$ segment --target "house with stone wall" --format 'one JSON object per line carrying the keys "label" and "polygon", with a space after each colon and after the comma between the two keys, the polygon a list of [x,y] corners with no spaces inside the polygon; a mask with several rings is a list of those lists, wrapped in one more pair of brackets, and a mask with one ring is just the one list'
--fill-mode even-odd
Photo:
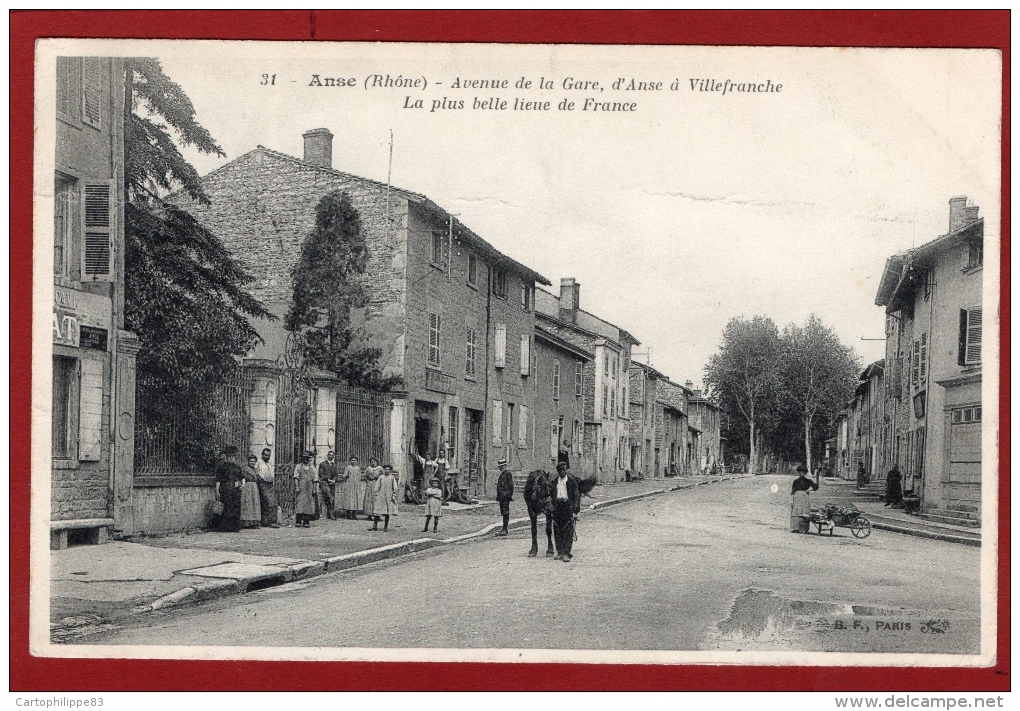
{"label": "house with stone wall", "polygon": [[950,198],[948,232],[925,244],[887,259],[876,297],[876,304],[886,308],[885,398],[889,432],[887,444],[889,462],[899,463],[905,490],[913,489],[920,497],[923,515],[945,522],[974,525],[980,521],[982,485],[982,287],[984,223],[977,206],[970,204],[965,196]]}
{"label": "house with stone wall", "polygon": [[[274,384],[281,370],[294,367],[295,335],[283,330],[282,319],[292,300],[291,275],[305,239],[314,229],[315,207],[332,190],[346,193],[359,214],[368,252],[367,269],[362,278],[368,292],[368,304],[351,318],[364,335],[363,345],[380,349],[383,376],[399,376],[403,385],[390,393],[383,455],[406,480],[415,469],[415,455],[445,454],[451,471],[471,493],[492,493],[498,457],[507,454],[522,467],[531,466],[518,443],[535,438],[529,414],[533,389],[528,387],[534,332],[534,284],[550,284],[547,279],[495,249],[463,223],[421,194],[333,169],[333,133],[323,128],[304,133],[304,156],[299,158],[260,146],[202,177],[202,184],[212,203],[205,205],[179,194],[175,200],[218,237],[254,278],[249,290],[282,320],[258,325],[264,341],[246,360],[264,371],[254,390],[261,419],[253,427],[267,436],[253,439],[251,450],[259,450],[274,437]],[[321,455],[336,445],[349,424],[328,405],[343,385],[322,373],[316,373],[318,412],[313,445]],[[341,461],[353,452],[338,451]],[[293,454],[274,451],[274,457]]]}
{"label": "house with stone wall", "polygon": [[539,325],[535,330],[535,346],[532,379],[535,390],[533,399],[536,437],[534,442],[533,467],[554,472],[559,451],[564,448],[568,451],[572,466],[582,457],[585,403],[584,396],[584,366],[593,360],[593,354],[574,345]]}
{"label": "house with stone wall", "polygon": [[[537,324],[543,329],[593,355],[593,359],[583,365],[582,382],[585,415],[580,469],[583,476],[596,476],[602,483],[625,480],[630,461],[630,433],[629,404],[631,349],[640,342],[623,329],[580,308],[580,285],[574,278],[563,278],[558,296],[541,289],[536,290]],[[575,471],[580,467],[572,462]]]}
{"label": "house with stone wall", "polygon": [[690,426],[698,431],[698,442],[692,445],[692,456],[691,461],[692,473],[708,474],[723,466],[721,443],[721,408],[707,397],[701,389],[694,389],[692,381],[687,381],[685,387],[689,394],[689,410]]}

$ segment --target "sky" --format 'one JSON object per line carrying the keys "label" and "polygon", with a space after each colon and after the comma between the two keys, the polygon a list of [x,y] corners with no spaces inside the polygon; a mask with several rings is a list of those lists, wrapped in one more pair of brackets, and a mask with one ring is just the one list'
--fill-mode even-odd
{"label": "sky", "polygon": [[[260,145],[301,157],[303,132],[322,126],[332,131],[335,169],[386,182],[392,130],[392,185],[427,195],[501,251],[549,278],[556,293],[562,276],[581,282],[581,307],[625,329],[642,342],[635,352],[674,380],[698,383],[729,319],[764,314],[782,327],[817,313],[867,363],[883,356],[882,338],[884,313],[873,303],[885,258],[946,233],[949,197],[965,194],[980,206],[988,239],[997,239],[999,219],[1000,57],[995,51],[939,50],[256,43],[147,43],[117,50],[160,57],[166,72],[193,100],[198,119],[222,146],[228,158],[185,153],[202,175]],[[781,91],[755,92],[691,90],[699,81],[782,85]],[[583,111],[584,100],[635,104],[633,111]],[[355,87],[309,87],[315,75],[354,79]],[[616,79],[663,83],[659,89],[613,90]],[[506,89],[454,87],[456,80],[509,81]],[[365,87],[373,75],[413,81],[417,86]],[[548,110],[513,111],[514,99],[551,103]],[[445,98],[466,108],[429,110]],[[483,103],[493,98],[509,102],[503,111]],[[572,112],[557,109],[562,100],[575,102]],[[601,90],[573,85],[598,80]]]}

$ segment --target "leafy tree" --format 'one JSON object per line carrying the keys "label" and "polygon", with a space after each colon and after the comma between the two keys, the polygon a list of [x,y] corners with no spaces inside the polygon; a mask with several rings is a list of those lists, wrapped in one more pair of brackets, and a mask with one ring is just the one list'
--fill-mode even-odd
{"label": "leafy tree", "polygon": [[725,329],[719,351],[713,355],[705,369],[705,384],[712,388],[724,411],[739,414],[747,424],[747,436],[749,456],[749,472],[754,473],[762,435],[758,428],[763,418],[776,406],[781,368],[779,333],[775,323],[767,317],[755,316],[752,320],[731,319]]}
{"label": "leafy tree", "polygon": [[180,153],[177,143],[205,153],[225,156],[222,149],[196,120],[193,104],[181,88],[166,76],[157,58],[131,58],[126,61],[125,142],[125,324],[141,338],[136,368],[152,390],[141,405],[164,408],[192,402],[193,394],[207,392],[237,367],[235,358],[247,354],[260,338],[247,317],[272,318],[260,302],[242,289],[251,279],[216,237],[187,213],[164,199],[171,192],[181,190],[203,203],[209,203],[196,171]]}
{"label": "leafy tree", "polygon": [[303,333],[304,357],[311,365],[337,373],[351,384],[385,390],[400,382],[398,377],[384,377],[378,364],[382,350],[365,346],[365,330],[352,326],[351,309],[364,307],[367,303],[367,292],[360,277],[366,270],[368,253],[359,214],[346,192],[333,191],[323,196],[316,208],[315,230],[305,239],[300,257],[293,271],[293,300],[284,322],[288,330]]}
{"label": "leafy tree", "polygon": [[816,424],[826,425],[853,394],[861,367],[859,360],[851,348],[843,345],[834,331],[823,323],[820,318],[812,314],[803,327],[792,323],[785,329],[782,337],[783,353],[782,380],[787,400],[799,421],[803,437],[804,457],[808,470],[812,469],[813,440],[817,437]]}

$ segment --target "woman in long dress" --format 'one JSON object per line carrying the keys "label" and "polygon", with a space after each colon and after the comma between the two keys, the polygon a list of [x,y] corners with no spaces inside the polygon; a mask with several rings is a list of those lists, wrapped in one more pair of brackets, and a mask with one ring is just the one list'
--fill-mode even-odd
{"label": "woman in long dress", "polygon": [[216,530],[224,532],[236,532],[240,530],[241,524],[241,487],[244,480],[243,472],[235,460],[239,448],[233,446],[229,446],[223,449],[224,460],[217,469],[216,484],[216,500],[222,504],[223,508],[218,520],[213,524]]}
{"label": "woman in long dress", "polygon": [[365,471],[361,474],[361,478],[364,485],[362,509],[369,520],[379,520],[374,518],[375,512],[375,501],[377,485],[377,481],[383,472],[383,468],[375,464],[375,460],[371,460],[374,465],[367,467]]}
{"label": "woman in long dress", "polygon": [[310,522],[316,511],[316,499],[315,495],[318,484],[318,475],[315,466],[311,464],[312,454],[309,450],[302,455],[300,464],[296,465],[293,476],[295,497],[295,527],[310,527]]}
{"label": "woman in long dress", "polygon": [[261,508],[257,483],[259,479],[256,467],[258,461],[256,455],[252,454],[248,456],[247,465],[243,471],[244,481],[241,488],[241,508],[240,513],[242,528],[259,528],[261,521]]}
{"label": "woman in long dress", "polygon": [[342,512],[343,518],[355,519],[358,511],[362,510],[362,501],[363,497],[362,486],[362,473],[357,457],[351,456],[340,477],[341,481],[340,491],[338,497],[337,506]]}
{"label": "woman in long dress", "polygon": [[373,510],[374,524],[371,530],[378,530],[378,525],[381,516],[384,522],[384,531],[388,530],[390,516],[396,514],[398,510],[397,497],[397,479],[390,465],[384,465],[382,475],[375,481],[375,497]]}
{"label": "woman in long dress", "polygon": [[807,467],[802,465],[797,468],[799,475],[794,481],[792,487],[792,499],[790,521],[790,532],[808,532],[809,523],[806,517],[810,514],[810,506],[809,491],[818,489],[818,484],[807,477]]}

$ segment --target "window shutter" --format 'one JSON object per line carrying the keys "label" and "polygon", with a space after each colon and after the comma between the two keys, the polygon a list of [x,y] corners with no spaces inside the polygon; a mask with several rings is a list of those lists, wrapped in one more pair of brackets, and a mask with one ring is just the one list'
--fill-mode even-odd
{"label": "window shutter", "polygon": [[554,360],[553,364],[552,383],[552,396],[554,400],[558,400],[560,396],[560,364],[558,360]]}
{"label": "window shutter", "polygon": [[84,461],[99,461],[101,457],[103,394],[103,372],[104,366],[102,360],[88,358],[81,361],[80,380],[79,421],[79,460]]}
{"label": "window shutter", "polygon": [[583,392],[583,363],[579,361],[575,363],[575,397],[581,397]]}
{"label": "window shutter", "polygon": [[82,64],[82,121],[97,128],[101,128],[101,74],[100,57],[84,57]]}
{"label": "window shutter", "polygon": [[967,311],[966,338],[966,364],[977,364],[981,362],[982,320],[982,309],[972,309]]}
{"label": "window shutter", "polygon": [[492,442],[493,446],[502,446],[503,409],[503,404],[501,400],[493,400],[492,423]]}
{"label": "window shutter", "polygon": [[919,387],[923,387],[926,385],[927,367],[927,352],[928,348],[927,339],[927,333],[922,333],[920,341],[919,370]]}
{"label": "window shutter", "polygon": [[553,419],[551,422],[550,439],[550,457],[554,460],[558,459],[559,428],[558,419]]}
{"label": "window shutter", "polygon": [[918,388],[919,378],[920,354],[920,341],[913,341],[911,385],[915,388]]}
{"label": "window shutter", "polygon": [[429,329],[429,347],[428,360],[430,364],[438,366],[441,364],[440,357],[440,346],[441,316],[437,313],[429,313],[430,320]]}
{"label": "window shutter", "polygon": [[530,374],[531,354],[530,341],[530,336],[526,334],[522,334],[520,338],[520,374],[523,376],[529,376]]}
{"label": "window shutter", "polygon": [[527,447],[527,430],[528,408],[527,406],[522,405],[520,409],[518,433],[518,446],[522,448]]}
{"label": "window shutter", "polygon": [[85,181],[84,186],[85,194],[83,216],[84,228],[83,253],[82,257],[83,265],[82,271],[84,280],[110,281],[114,279],[112,265],[113,243],[113,226],[115,222],[113,211],[113,181]]}
{"label": "window shutter", "polygon": [[467,328],[466,333],[466,375],[475,375],[475,365],[476,341],[475,330],[471,328]]}
{"label": "window shutter", "polygon": [[495,368],[501,368],[505,367],[506,361],[506,324],[497,323],[495,327],[495,341],[494,364]]}

